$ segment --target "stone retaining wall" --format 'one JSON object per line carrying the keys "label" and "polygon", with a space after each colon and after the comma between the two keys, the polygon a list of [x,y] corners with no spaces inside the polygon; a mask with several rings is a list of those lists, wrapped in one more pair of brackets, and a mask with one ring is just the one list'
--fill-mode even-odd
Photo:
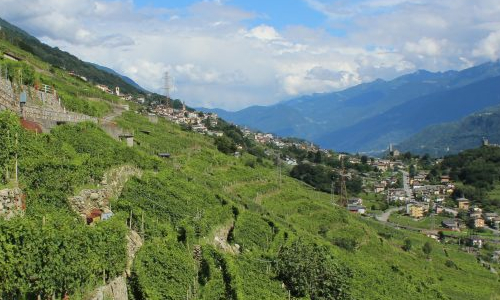
{"label": "stone retaining wall", "polygon": [[22,111],[22,116],[26,119],[31,121],[46,120],[50,120],[58,122],[78,123],[79,122],[89,121],[97,124],[97,118],[88,116],[87,115],[70,112],[58,111],[45,109],[40,107],[32,106],[25,106]]}
{"label": "stone retaining wall", "polygon": [[10,81],[3,79],[5,78],[0,78],[0,110],[4,110],[6,109],[11,110],[17,113],[19,113],[20,107],[18,101],[17,102],[14,93],[14,91],[10,82]]}
{"label": "stone retaining wall", "polygon": [[132,166],[122,166],[117,168],[112,169],[105,174],[101,183],[101,187],[94,189],[84,189],[79,194],[68,199],[71,207],[85,219],[88,214],[94,209],[98,209],[102,211],[110,210],[109,204],[109,200],[119,196],[127,180],[134,176],[142,176],[142,171]]}
{"label": "stone retaining wall", "polygon": [[9,219],[15,216],[20,216],[24,215],[25,207],[25,196],[19,188],[12,189],[6,189],[0,190],[0,216],[8,220]]}

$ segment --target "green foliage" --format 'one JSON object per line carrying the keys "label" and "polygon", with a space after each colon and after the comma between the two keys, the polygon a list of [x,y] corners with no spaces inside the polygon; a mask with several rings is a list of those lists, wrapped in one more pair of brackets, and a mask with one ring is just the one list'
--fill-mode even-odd
{"label": "green foliage", "polygon": [[9,170],[11,174],[13,170],[13,160],[17,151],[18,147],[16,145],[16,135],[19,135],[21,131],[17,117],[12,113],[6,111],[0,113],[0,145],[2,145],[0,148],[0,184],[2,183],[6,184],[9,179]]}
{"label": "green foliage", "polygon": [[37,76],[33,67],[33,66],[29,65],[25,62],[19,62],[8,60],[0,60],[0,64],[1,76],[7,75],[7,78],[18,85],[24,84],[25,85],[34,85],[36,80],[37,80]]}
{"label": "green foliage", "polygon": [[215,138],[215,144],[218,150],[226,154],[232,154],[236,151],[237,147],[235,142],[229,138],[225,136],[223,136]]}
{"label": "green foliage", "polygon": [[137,299],[159,299],[164,300],[184,299],[192,288],[193,280],[196,275],[194,268],[195,263],[188,251],[182,245],[175,242],[158,238],[146,243],[137,254],[134,264],[133,273],[136,278],[134,294]]}
{"label": "green foliage", "polygon": [[432,246],[430,242],[428,241],[427,241],[422,248],[422,250],[427,257],[429,257],[432,251]]}
{"label": "green foliage", "polygon": [[407,252],[411,250],[412,248],[412,244],[411,240],[407,238],[408,239],[405,239],[403,247],[402,247],[404,251],[408,251]]}
{"label": "green foliage", "polygon": [[234,234],[234,238],[236,243],[237,243],[242,247],[243,251],[255,249],[266,250],[269,248],[270,243],[274,237],[273,230],[268,223],[263,220],[259,215],[249,212],[244,213],[240,214],[235,225]]}
{"label": "green foliage", "polygon": [[[330,167],[320,164],[301,163],[291,169],[290,176],[300,180],[324,192],[331,192],[332,179],[335,184],[335,190],[338,194],[340,190],[340,185],[339,174]],[[360,177],[355,176],[351,179],[346,181],[346,187],[349,193],[354,194],[360,193],[362,189],[362,181]]]}
{"label": "green foliage", "polygon": [[290,244],[283,247],[280,251],[277,258],[276,266],[279,278],[282,280],[295,297],[308,297],[311,299],[351,299],[349,291],[349,285],[352,275],[349,269],[339,264],[333,257],[327,248],[319,246],[315,244],[297,240]]}
{"label": "green foliage", "polygon": [[89,227],[68,217],[54,214],[46,216],[45,224],[39,219],[24,219],[18,218],[8,222],[0,220],[0,285],[0,294],[16,298],[21,295],[34,294],[44,295],[43,299],[52,294],[60,295],[84,291],[84,287],[96,285],[106,279],[114,278],[123,272],[126,261],[125,235],[126,229],[123,223],[114,221],[104,222],[95,227]]}
{"label": "green foliage", "polygon": [[458,269],[457,265],[451,260],[446,260],[445,265],[450,268],[457,269]]}
{"label": "green foliage", "polygon": [[459,181],[464,185],[458,185],[453,196],[457,198],[464,196],[475,202],[481,203],[483,208],[489,211],[493,211],[500,206],[500,199],[496,199],[493,195],[489,196],[488,193],[494,190],[497,184],[500,180],[500,148],[496,147],[482,147],[477,149],[467,150],[459,154],[446,157],[442,163],[436,168],[436,172],[444,174],[449,174],[452,180]]}
{"label": "green foliage", "polygon": [[359,243],[358,242],[354,237],[336,237],[334,240],[334,244],[339,247],[344,249],[348,251],[355,251],[358,246]]}

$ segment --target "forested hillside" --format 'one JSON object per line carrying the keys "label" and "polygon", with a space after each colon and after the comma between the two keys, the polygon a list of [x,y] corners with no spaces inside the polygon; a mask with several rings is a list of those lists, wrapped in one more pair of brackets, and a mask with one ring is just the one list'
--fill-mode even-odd
{"label": "forested hillside", "polygon": [[488,139],[492,143],[500,143],[500,107],[496,106],[482,112],[473,114],[463,119],[456,122],[447,123],[430,126],[399,144],[398,147],[401,151],[411,151],[412,153],[423,154],[427,153],[438,157],[443,155],[456,154],[463,150],[476,148],[480,146],[484,138]]}
{"label": "forested hillside", "polygon": [[480,148],[464,151],[456,155],[446,156],[442,163],[434,168],[433,174],[437,176],[440,174],[449,175],[452,180],[460,182],[462,184],[455,192],[455,198],[466,197],[476,203],[480,203],[482,207],[489,211],[496,211],[500,205],[500,200],[497,194],[492,194],[492,192],[498,193],[500,182],[500,147],[492,146],[484,146]]}

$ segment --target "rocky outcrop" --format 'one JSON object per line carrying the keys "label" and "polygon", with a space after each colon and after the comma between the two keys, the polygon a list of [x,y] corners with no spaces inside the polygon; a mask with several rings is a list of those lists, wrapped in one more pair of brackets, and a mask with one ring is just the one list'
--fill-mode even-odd
{"label": "rocky outcrop", "polygon": [[121,300],[128,300],[128,294],[126,280],[125,276],[120,276],[111,281],[110,283],[97,289],[94,295],[90,300],[102,300],[106,299]]}
{"label": "rocky outcrop", "polygon": [[20,216],[24,215],[25,207],[25,196],[19,188],[15,188],[11,189],[6,189],[0,190],[0,217],[7,219],[9,219],[15,216]]}
{"label": "rocky outcrop", "polygon": [[142,247],[143,243],[142,239],[136,231],[130,230],[127,236],[127,251],[128,257],[127,261],[126,274],[128,278],[131,274],[131,272],[133,261],[138,250]]}
{"label": "rocky outcrop", "polygon": [[217,230],[214,237],[213,244],[216,248],[228,253],[235,254],[239,254],[240,252],[240,246],[237,244],[233,245],[229,244],[228,239],[228,237],[230,233],[234,228],[234,223],[231,223]]}

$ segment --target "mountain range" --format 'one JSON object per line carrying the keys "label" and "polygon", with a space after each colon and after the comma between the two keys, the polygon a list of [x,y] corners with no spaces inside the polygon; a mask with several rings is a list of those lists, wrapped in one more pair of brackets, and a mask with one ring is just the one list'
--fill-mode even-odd
{"label": "mountain range", "polygon": [[390,142],[396,144],[404,141],[428,126],[448,122],[456,121],[469,115],[500,103],[500,92],[497,88],[500,84],[500,61],[486,63],[460,71],[432,72],[422,70],[387,81],[379,79],[375,81],[359,85],[339,92],[309,95],[283,102],[270,106],[254,106],[235,112],[230,112],[218,109],[209,111],[217,112],[221,117],[237,124],[283,136],[294,136],[310,140],[326,148],[351,152],[378,152],[387,148]]}

